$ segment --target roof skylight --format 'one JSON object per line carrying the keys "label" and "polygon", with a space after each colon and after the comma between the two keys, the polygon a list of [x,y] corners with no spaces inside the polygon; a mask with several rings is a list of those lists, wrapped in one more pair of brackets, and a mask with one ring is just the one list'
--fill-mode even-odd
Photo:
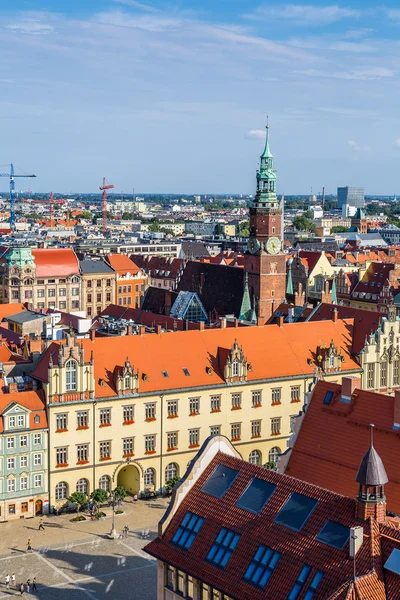
{"label": "roof skylight", "polygon": [[264,589],[281,556],[279,552],[273,550],[263,545],[260,545],[257,550],[248,567],[244,576],[245,580],[259,587]]}
{"label": "roof skylight", "polygon": [[299,531],[305,523],[318,503],[318,501],[314,499],[295,492],[293,492],[276,517],[274,522],[292,529]]}
{"label": "roof skylight", "polygon": [[215,565],[224,568],[227,564],[241,536],[233,531],[222,527],[220,531],[207,555],[206,559]]}
{"label": "roof skylight", "polygon": [[263,508],[276,488],[276,485],[258,478],[254,478],[236,503],[236,506],[253,513],[258,514]]}
{"label": "roof skylight", "polygon": [[323,527],[318,535],[316,539],[319,541],[338,549],[342,549],[348,541],[350,536],[350,528],[348,527],[330,520],[328,520]]}
{"label": "roof skylight", "polygon": [[197,534],[201,528],[204,521],[204,518],[197,515],[189,511],[185,515],[174,536],[171,542],[186,550],[190,548]]}
{"label": "roof skylight", "polygon": [[222,498],[226,492],[230,487],[234,481],[238,474],[238,471],[225,466],[221,464],[219,464],[214,471],[210,476],[201,489],[201,491],[205,493],[216,497],[217,498]]}

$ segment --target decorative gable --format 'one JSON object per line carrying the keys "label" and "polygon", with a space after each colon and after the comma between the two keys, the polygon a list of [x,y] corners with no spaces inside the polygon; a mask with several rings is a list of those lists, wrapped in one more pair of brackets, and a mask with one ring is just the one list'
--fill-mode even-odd
{"label": "decorative gable", "polygon": [[344,356],[340,354],[339,350],[332,339],[329,347],[319,346],[317,349],[317,358],[318,366],[325,372],[333,372],[341,370],[341,364],[344,360]]}
{"label": "decorative gable", "polygon": [[123,367],[115,367],[114,374],[114,383],[118,394],[131,393],[138,393],[138,384],[139,380],[138,376],[138,372],[135,373],[134,369],[127,357]]}
{"label": "decorative gable", "polygon": [[234,343],[229,353],[225,363],[224,372],[224,376],[226,381],[248,380],[247,379],[248,364],[241,347],[240,348],[235,338]]}

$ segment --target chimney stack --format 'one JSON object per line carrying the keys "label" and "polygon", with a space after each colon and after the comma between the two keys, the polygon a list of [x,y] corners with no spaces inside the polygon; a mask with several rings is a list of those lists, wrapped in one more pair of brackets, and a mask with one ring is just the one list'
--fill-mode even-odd
{"label": "chimney stack", "polygon": [[393,425],[394,429],[399,430],[400,428],[400,389],[396,389],[398,390],[395,390],[394,401],[394,406]]}
{"label": "chimney stack", "polygon": [[338,319],[338,311],[336,307],[332,310],[332,321],[335,323],[337,323]]}
{"label": "chimney stack", "polygon": [[156,325],[155,330],[156,334],[159,335],[162,333],[162,329],[161,325]]}
{"label": "chimney stack", "polygon": [[93,329],[90,329],[90,340],[93,341],[95,340],[95,333],[96,335],[95,329],[91,328]]}
{"label": "chimney stack", "polygon": [[205,325],[204,321],[200,321],[199,324],[199,329],[200,331],[204,331],[205,329]]}
{"label": "chimney stack", "polygon": [[282,328],[284,323],[284,317],[283,315],[279,315],[277,319],[277,323],[280,328]]}
{"label": "chimney stack", "polygon": [[342,377],[342,385],[341,396],[350,399],[356,388],[361,388],[361,378],[354,376],[348,376],[346,377]]}
{"label": "chimney stack", "polygon": [[220,328],[222,329],[226,329],[227,321],[225,317],[221,317],[220,320]]}

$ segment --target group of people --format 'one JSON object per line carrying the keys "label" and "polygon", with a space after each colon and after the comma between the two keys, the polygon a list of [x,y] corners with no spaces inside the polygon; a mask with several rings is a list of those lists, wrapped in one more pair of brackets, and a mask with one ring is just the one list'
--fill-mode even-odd
{"label": "group of people", "polygon": [[16,581],[16,577],[14,572],[11,576],[8,573],[5,577],[5,583],[6,589],[10,589],[10,585],[19,589],[21,597],[25,592],[29,593],[37,591],[37,586],[36,577],[34,577],[31,583],[30,579],[27,580],[26,584],[22,583],[17,588]]}

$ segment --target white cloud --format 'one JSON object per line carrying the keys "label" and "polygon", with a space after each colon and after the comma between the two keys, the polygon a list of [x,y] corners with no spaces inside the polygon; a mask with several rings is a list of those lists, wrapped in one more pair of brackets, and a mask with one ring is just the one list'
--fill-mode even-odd
{"label": "white cloud", "polygon": [[246,138],[260,140],[260,139],[265,140],[265,130],[257,129],[251,129],[253,130],[249,130],[246,135]]}
{"label": "white cloud", "polygon": [[119,27],[136,28],[153,32],[161,32],[175,30],[181,27],[184,21],[178,17],[159,15],[144,15],[128,14],[117,10],[115,11],[100,13],[95,17],[97,21],[105,25],[111,25]]}
{"label": "white cloud", "polygon": [[161,12],[160,9],[154,7],[150,5],[140,2],[136,0],[112,0],[113,2],[124,5],[133,7],[146,12]]}
{"label": "white cloud", "polygon": [[312,77],[329,78],[349,80],[362,80],[366,81],[392,77],[396,74],[392,70],[382,67],[374,67],[367,69],[356,69],[352,71],[326,71],[311,69],[296,71],[296,73]]}
{"label": "white cloud", "polygon": [[400,9],[390,9],[386,11],[388,17],[391,19],[398,21],[400,21]]}
{"label": "white cloud", "polygon": [[371,148],[368,146],[361,146],[357,144],[358,143],[353,140],[349,140],[348,143],[348,145],[350,145],[354,151],[358,152],[359,151],[369,151]]}
{"label": "white cloud", "polygon": [[12,24],[5,25],[6,28],[12,31],[25,34],[34,35],[45,35],[50,33],[54,31],[54,27],[50,24],[41,22],[37,20],[26,19]]}
{"label": "white cloud", "polygon": [[273,7],[261,6],[257,7],[254,11],[244,16],[247,18],[258,18],[262,17],[270,19],[277,19],[291,21],[296,21],[297,24],[314,26],[329,24],[347,18],[357,18],[362,15],[362,11],[353,9],[339,7],[338,5],[317,6],[313,5],[285,4],[285,5]]}
{"label": "white cloud", "polygon": [[400,138],[397,138],[397,139],[393,141],[392,146],[396,149],[400,150]]}

